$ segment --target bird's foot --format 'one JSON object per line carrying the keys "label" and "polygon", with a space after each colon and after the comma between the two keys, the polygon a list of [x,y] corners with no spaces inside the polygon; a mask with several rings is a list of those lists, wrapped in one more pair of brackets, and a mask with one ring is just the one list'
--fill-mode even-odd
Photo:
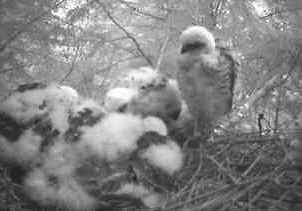
{"label": "bird's foot", "polygon": [[201,134],[195,134],[194,132],[193,136],[189,137],[184,144],[183,148],[192,148],[196,149],[199,148],[202,141],[201,138],[202,137]]}

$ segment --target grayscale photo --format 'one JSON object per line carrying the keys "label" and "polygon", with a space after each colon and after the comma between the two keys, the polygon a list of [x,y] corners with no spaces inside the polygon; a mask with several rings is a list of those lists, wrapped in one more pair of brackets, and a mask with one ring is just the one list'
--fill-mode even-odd
{"label": "grayscale photo", "polygon": [[297,0],[0,0],[0,211],[257,211],[302,211],[302,0]]}

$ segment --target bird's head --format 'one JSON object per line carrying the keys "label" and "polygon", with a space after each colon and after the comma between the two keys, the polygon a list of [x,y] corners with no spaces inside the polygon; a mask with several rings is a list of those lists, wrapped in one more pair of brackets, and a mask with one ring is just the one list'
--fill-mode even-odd
{"label": "bird's head", "polygon": [[195,50],[199,50],[206,54],[210,54],[215,51],[215,39],[212,33],[208,31],[205,27],[201,26],[190,26],[185,30],[181,33],[180,37],[181,47],[181,54]]}

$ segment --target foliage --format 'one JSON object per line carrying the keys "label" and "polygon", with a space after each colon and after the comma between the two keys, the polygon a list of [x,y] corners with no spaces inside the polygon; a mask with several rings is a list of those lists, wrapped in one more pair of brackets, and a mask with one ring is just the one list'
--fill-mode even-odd
{"label": "foliage", "polygon": [[[293,122],[301,115],[302,107],[302,55],[302,4],[300,0],[249,0],[245,1],[227,0],[191,0],[187,1],[175,0],[160,1],[152,0],[49,0],[1,0],[0,5],[0,96],[4,96],[19,84],[36,81],[52,81],[70,85],[86,96],[92,97],[102,102],[105,91],[117,84],[120,76],[130,69],[150,65],[173,78],[177,70],[175,61],[178,50],[178,36],[185,27],[192,24],[205,25],[228,46],[234,49],[242,65],[236,86],[234,111],[228,118],[221,121],[220,132],[232,137],[239,133],[258,132],[258,114],[264,114],[266,122],[263,126],[271,136],[289,131],[293,128]],[[253,144],[246,153],[253,149],[262,154]],[[285,157],[286,149],[278,159],[280,160]],[[248,154],[256,160],[259,155]],[[237,148],[240,153],[244,152],[244,148]],[[279,151],[284,146],[277,143]],[[223,162],[221,157],[221,165],[230,165]],[[232,158],[233,154],[224,157]],[[274,151],[273,147],[267,151]],[[220,187],[220,183],[213,187]]]}

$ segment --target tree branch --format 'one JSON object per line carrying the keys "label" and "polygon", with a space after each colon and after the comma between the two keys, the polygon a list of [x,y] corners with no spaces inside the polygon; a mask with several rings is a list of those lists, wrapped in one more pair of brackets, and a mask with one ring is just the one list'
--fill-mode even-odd
{"label": "tree branch", "polygon": [[282,86],[289,78],[291,74],[299,63],[302,53],[302,46],[301,46],[298,52],[293,59],[290,66],[288,71],[287,72],[287,77],[286,77],[280,81],[278,80],[280,76],[284,74],[283,72],[277,74],[268,81],[265,85],[265,86],[259,89],[251,96],[245,101],[239,109],[233,111],[230,115],[235,117],[230,122],[234,123],[238,121],[244,117],[239,116],[234,113],[245,113],[249,110],[252,105],[256,103],[259,99],[277,87]]}
{"label": "tree branch", "polygon": [[66,0],[62,0],[56,4],[47,11],[42,12],[41,14],[36,17],[35,17],[29,21],[25,24],[23,26],[20,30],[16,32],[10,37],[7,40],[1,47],[0,45],[0,52],[3,52],[10,43],[11,43],[18,37],[23,33],[28,30],[28,29],[31,25],[39,20],[46,15],[52,10],[56,8],[64,2]]}
{"label": "tree branch", "polygon": [[76,62],[77,59],[79,55],[80,50],[80,46],[78,43],[78,46],[77,46],[75,54],[72,61],[70,69],[66,75],[61,79],[59,83],[63,83],[70,75],[74,70],[74,69]]}
{"label": "tree branch", "polygon": [[285,9],[281,10],[279,8],[279,10],[277,9],[263,16],[259,17],[261,19],[265,19],[273,16],[283,14],[281,13],[292,12],[297,12],[301,10],[302,10],[302,8],[294,8],[290,9]]}
{"label": "tree branch", "polygon": [[106,70],[113,67],[114,66],[119,65],[121,63],[126,62],[130,60],[135,59],[138,57],[136,56],[129,56],[131,57],[127,57],[114,62],[109,65],[107,65],[99,69],[97,69],[96,74],[97,74]]}
{"label": "tree branch", "polygon": [[159,56],[157,60],[157,65],[156,63],[155,71],[158,72],[160,68],[160,66],[164,56],[165,50],[170,39],[170,38],[169,34],[168,34],[164,42],[161,47]]}
{"label": "tree branch", "polygon": [[132,40],[132,41],[141,55],[142,56],[143,56],[148,63],[149,65],[153,67],[153,63],[152,62],[146,55],[142,49],[140,45],[136,39],[118,22],[111,14],[108,10],[105,5],[98,0],[95,0],[95,1],[103,10],[106,14],[109,19],[120,29],[124,32],[129,39]]}
{"label": "tree branch", "polygon": [[139,14],[141,14],[145,16],[150,17],[157,20],[163,21],[167,20],[163,17],[157,16],[150,13],[148,13],[144,11],[142,11],[142,10],[131,5],[127,2],[123,0],[119,0],[119,2],[125,5],[130,9]]}

